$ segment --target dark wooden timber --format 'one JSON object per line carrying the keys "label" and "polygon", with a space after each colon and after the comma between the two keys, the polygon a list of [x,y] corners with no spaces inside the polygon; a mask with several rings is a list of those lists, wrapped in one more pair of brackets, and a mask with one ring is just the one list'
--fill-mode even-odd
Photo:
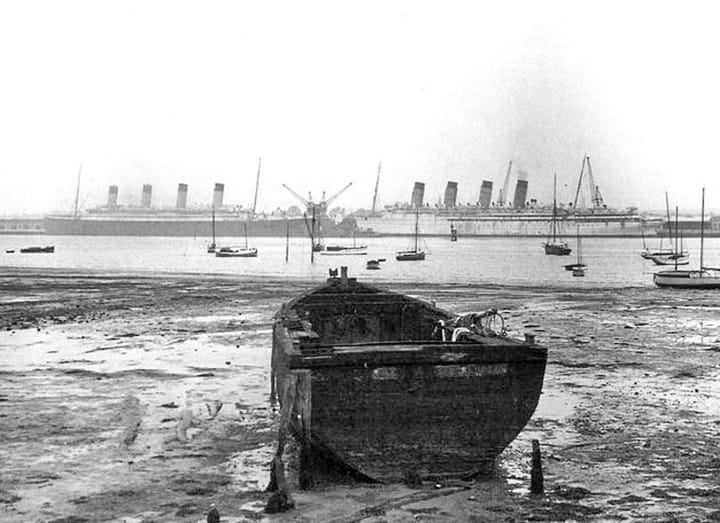
{"label": "dark wooden timber", "polygon": [[[281,399],[294,397],[289,423],[294,434],[315,454],[315,462],[334,462],[361,479],[385,482],[400,481],[410,476],[431,479],[474,477],[489,470],[497,457],[527,423],[536,408],[542,387],[548,350],[535,344],[532,339],[521,342],[483,328],[481,316],[457,316],[420,300],[368,286],[348,277],[344,267],[341,277],[331,277],[327,283],[285,304],[276,316],[273,332],[272,379]],[[289,397],[284,391],[289,386],[297,388]]]}
{"label": "dark wooden timber", "polygon": [[541,454],[539,441],[533,438],[532,443],[531,479],[531,486],[530,490],[532,494],[539,495],[544,493],[544,482],[542,468]]}

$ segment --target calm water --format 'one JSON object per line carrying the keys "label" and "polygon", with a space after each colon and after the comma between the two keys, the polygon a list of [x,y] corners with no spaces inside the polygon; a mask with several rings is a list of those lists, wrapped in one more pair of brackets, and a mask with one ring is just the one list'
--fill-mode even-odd
{"label": "calm water", "polygon": [[[351,275],[377,280],[425,281],[443,283],[497,283],[517,285],[553,284],[571,287],[586,286],[652,286],[652,272],[660,269],[638,256],[642,245],[641,239],[589,238],[583,240],[582,248],[583,260],[588,266],[586,278],[576,278],[562,266],[576,261],[575,244],[571,239],[573,253],[567,257],[545,256],[542,249],[542,239],[514,238],[461,238],[456,243],[444,238],[429,238],[425,240],[427,256],[424,262],[397,262],[394,258],[395,251],[409,248],[411,238],[365,238],[360,243],[368,245],[369,254],[365,256],[321,256],[316,253],[314,265],[310,263],[309,240],[298,238],[290,239],[289,263],[285,263],[285,238],[252,238],[250,244],[259,250],[258,258],[218,258],[206,253],[206,239],[155,237],[0,236],[0,267],[27,267],[95,270],[118,272],[161,272],[279,276],[322,280],[326,277],[328,268],[348,265]],[[720,266],[720,238],[705,240],[705,265]],[[55,254],[18,254],[19,248],[33,245],[55,245]],[[699,265],[699,239],[689,239],[685,245],[691,255],[690,269]],[[387,258],[380,271],[366,271],[366,259]],[[327,239],[326,243],[347,244],[348,239]],[[220,246],[230,244],[238,240],[219,239]],[[15,249],[17,253],[7,254],[7,249]]]}

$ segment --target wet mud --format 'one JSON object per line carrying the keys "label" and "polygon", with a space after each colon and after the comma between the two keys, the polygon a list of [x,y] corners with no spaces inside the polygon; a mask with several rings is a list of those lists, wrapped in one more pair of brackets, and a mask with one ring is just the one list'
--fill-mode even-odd
{"label": "wet mud", "polygon": [[[70,271],[13,269],[0,276],[0,509],[0,521],[91,522],[203,521],[214,503],[225,521],[564,521],[719,521],[720,509],[720,292],[673,292],[646,287],[570,290],[566,288],[382,283],[384,287],[421,297],[458,312],[499,308],[512,336],[532,332],[550,351],[543,394],[536,413],[524,431],[503,454],[492,476],[478,481],[412,485],[321,484],[312,491],[297,490],[297,464],[291,448],[286,460],[296,510],[268,517],[263,511],[279,413],[269,399],[269,361],[272,317],[282,303],[314,285],[307,281],[223,277],[81,273]],[[531,439],[541,440],[546,493],[542,497],[529,494]]]}

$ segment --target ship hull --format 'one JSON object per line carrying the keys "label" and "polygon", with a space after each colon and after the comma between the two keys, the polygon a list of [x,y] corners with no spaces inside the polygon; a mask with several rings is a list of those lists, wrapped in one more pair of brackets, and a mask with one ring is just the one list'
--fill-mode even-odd
{"label": "ship hull", "polygon": [[[47,216],[44,220],[44,229],[47,235],[108,236],[212,237],[212,219],[209,214],[191,218],[179,217],[156,218],[151,216],[126,217],[92,216],[73,217],[69,216]],[[284,237],[288,232],[291,237],[307,237],[308,231],[304,218],[244,220],[236,217],[215,217],[215,237],[230,237],[244,235],[245,224],[247,227],[247,235],[253,237]],[[347,236],[350,231],[328,219],[321,219],[322,234],[329,236]]]}
{"label": "ship hull", "polygon": [[[468,213],[429,210],[419,215],[418,228],[420,236],[450,236],[451,230],[455,230],[458,237],[548,237],[552,215],[547,213],[519,212],[498,213],[491,211],[479,211]],[[617,213],[609,214],[590,214],[568,215],[559,220],[560,230],[574,235],[578,232],[585,237],[641,237],[645,229],[654,229],[661,220],[648,220],[638,215]],[[414,230],[415,214],[411,212],[388,212],[381,215],[356,217],[359,234],[386,236],[407,236]]]}

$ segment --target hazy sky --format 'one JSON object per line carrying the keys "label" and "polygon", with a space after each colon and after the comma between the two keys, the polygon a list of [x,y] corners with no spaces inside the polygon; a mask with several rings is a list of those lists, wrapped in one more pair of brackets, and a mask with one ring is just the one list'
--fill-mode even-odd
{"label": "hazy sky", "polygon": [[720,208],[720,177],[714,156],[720,135],[720,39],[713,2],[424,2],[317,2],[47,1],[0,2],[0,214],[72,209],[78,166],[82,164],[81,202],[86,208],[105,203],[108,184],[119,185],[121,204],[138,203],[143,182],[153,184],[153,204],[173,205],[178,182],[189,183],[189,203],[209,203],[214,182],[226,183],[226,201],[251,206],[258,158],[263,159],[258,207],[269,210],[298,203],[280,184],[285,183],[303,194],[333,193],[354,182],[335,204],[349,208],[370,207],[378,162],[382,161],[379,201],[384,204],[409,199],[414,180],[426,182],[426,197],[435,202],[449,179],[459,182],[459,200],[476,202],[482,179],[494,180],[497,193],[509,161],[529,174],[529,198],[551,201],[553,172],[558,174],[559,200],[572,200],[584,153],[591,156],[594,175],[607,204],[614,207],[664,208],[664,190],[682,210],[699,209],[701,187],[707,187],[707,206]]}

